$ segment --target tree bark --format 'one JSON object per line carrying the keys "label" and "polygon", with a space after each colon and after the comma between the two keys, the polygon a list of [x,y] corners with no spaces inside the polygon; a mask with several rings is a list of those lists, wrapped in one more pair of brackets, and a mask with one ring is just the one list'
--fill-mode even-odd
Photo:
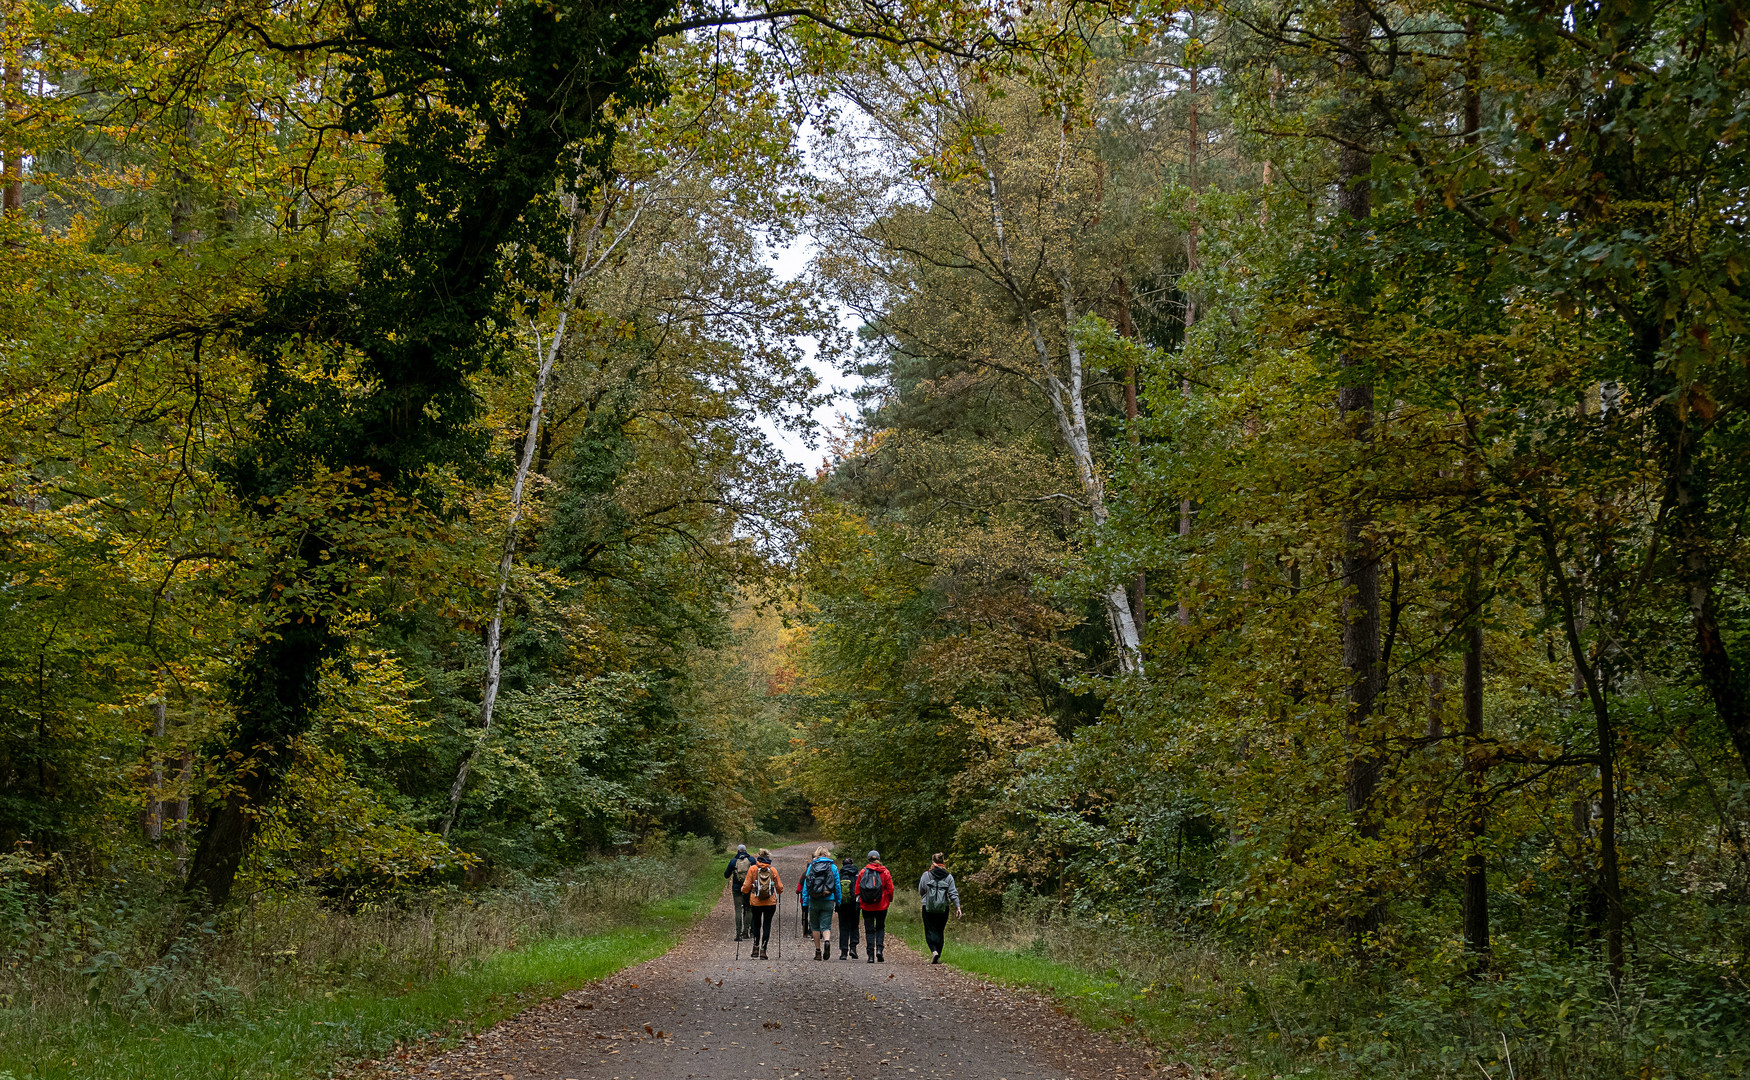
{"label": "tree bark", "polygon": [[[24,150],[14,144],[0,149],[4,156],[0,160],[0,209],[9,214],[22,211],[22,183],[24,167]],[[5,110],[10,124],[16,131],[16,123],[22,111],[23,79],[24,68],[22,47],[15,47],[7,50],[4,57],[4,66],[0,73],[0,80],[4,85],[6,104]]]}
{"label": "tree bark", "polygon": [[[1347,699],[1346,736],[1352,749],[1345,784],[1346,808],[1362,838],[1377,839],[1379,831],[1370,808],[1382,772],[1378,758],[1368,745],[1367,727],[1375,712],[1380,683],[1380,603],[1378,559],[1371,533],[1372,519],[1364,505],[1365,493],[1356,493],[1341,522],[1342,572],[1347,589],[1343,607],[1343,663],[1350,677]],[[1370,161],[1361,144],[1365,95],[1361,84],[1366,66],[1371,15],[1365,4],[1349,0],[1341,12],[1342,118],[1348,134],[1339,152],[1338,211],[1349,221],[1352,232],[1360,233],[1371,214]],[[1374,389],[1352,353],[1345,350],[1339,362],[1346,375],[1338,393],[1337,408],[1351,438],[1363,449],[1372,441]],[[1346,917],[1346,929],[1357,945],[1380,926],[1384,911],[1368,885],[1369,903],[1364,910]]]}
{"label": "tree bark", "polygon": [[[1467,824],[1471,848],[1465,859],[1463,894],[1463,934],[1475,971],[1488,969],[1491,953],[1486,858],[1480,847],[1487,830],[1486,784],[1487,768],[1483,758],[1483,683],[1482,664],[1484,643],[1480,560],[1473,555],[1464,595],[1466,617],[1462,696],[1465,729],[1464,761],[1468,803]],[[1465,19],[1465,51],[1463,117],[1466,144],[1475,148],[1480,138],[1480,62],[1475,16]],[[1475,487],[1476,464],[1474,456],[1467,461],[1467,486]]]}
{"label": "tree bark", "polygon": [[1613,721],[1598,668],[1589,658],[1580,635],[1576,601],[1569,576],[1561,562],[1552,527],[1546,522],[1539,524],[1546,565],[1556,586],[1565,634],[1576,670],[1581,678],[1594,715],[1600,788],[1598,837],[1600,866],[1600,884],[1605,902],[1607,960],[1613,981],[1620,981],[1626,962],[1624,947],[1624,922],[1616,832],[1617,812]]}
{"label": "tree bark", "polygon": [[1737,753],[1746,777],[1750,777],[1750,689],[1730,653],[1720,626],[1715,595],[1717,570],[1707,527],[1708,505],[1708,477],[1697,475],[1692,453],[1688,452],[1688,431],[1683,429],[1678,435],[1685,443],[1676,483],[1674,523],[1681,554],[1698,674]]}
{"label": "tree bark", "polygon": [[164,823],[164,803],[162,799],[162,790],[164,779],[164,765],[162,753],[162,741],[166,735],[167,719],[167,707],[161,690],[159,696],[151,706],[153,719],[152,730],[152,741],[148,750],[148,799],[143,818],[143,831],[149,840],[156,842],[162,838]]}
{"label": "tree bark", "polygon": [[[1191,221],[1186,240],[1187,252],[1187,275],[1193,275],[1199,270],[1198,235],[1199,231],[1196,219],[1198,180],[1197,170],[1200,146],[1198,90],[1200,70],[1197,57],[1193,55],[1189,72],[1188,91],[1187,187],[1190,191]],[[1178,531],[1183,546],[1188,546],[1191,530],[1193,503],[1189,497],[1180,500]],[[1196,299],[1189,290],[1185,290],[1184,328],[1187,339],[1198,318]],[[1177,620],[1182,628],[1190,625],[1190,608],[1181,588],[1177,608]],[[1187,398],[1192,393],[1189,379],[1182,381],[1181,392]]]}
{"label": "tree bark", "polygon": [[1463,885],[1463,936],[1475,970],[1487,970],[1490,956],[1490,928],[1486,857],[1478,848],[1487,832],[1486,765],[1483,756],[1483,654],[1484,644],[1480,566],[1473,560],[1464,598],[1467,622],[1464,637],[1462,703],[1464,718],[1464,764],[1467,787],[1467,830],[1472,847],[1465,857]]}
{"label": "tree bark", "polygon": [[[1130,441],[1133,448],[1140,446],[1140,435],[1136,424],[1139,414],[1136,365],[1132,363],[1126,366],[1124,386],[1124,405]],[[1138,337],[1131,314],[1127,280],[1121,272],[1116,279],[1118,329],[1121,336],[1134,342]],[[1133,616],[1139,636],[1146,630],[1147,571],[1141,570],[1137,573],[1132,590]]]}
{"label": "tree bark", "polygon": [[533,390],[531,409],[512,489],[511,505],[501,557],[498,563],[494,609],[488,628],[486,646],[487,664],[479,715],[478,735],[461,762],[450,789],[447,809],[440,833],[447,842],[452,830],[465,786],[473,765],[491,732],[495,706],[501,683],[502,645],[502,622],[515,555],[525,487],[539,441],[545,391],[563,345],[572,297],[568,288],[552,341],[542,354]]}

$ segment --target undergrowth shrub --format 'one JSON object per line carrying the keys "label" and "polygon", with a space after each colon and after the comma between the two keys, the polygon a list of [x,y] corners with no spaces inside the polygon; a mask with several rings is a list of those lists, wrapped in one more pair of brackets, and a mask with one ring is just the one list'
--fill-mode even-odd
{"label": "undergrowth shrub", "polygon": [[1049,959],[1107,977],[1100,1003],[1128,1025],[1153,1012],[1155,1035],[1167,1034],[1192,1056],[1251,1059],[1267,1076],[1319,1068],[1343,1075],[1419,1080],[1448,1077],[1574,1080],[1743,1077],[1750,1074],[1750,992],[1729,977],[1671,963],[1636,965],[1614,986],[1604,965],[1588,954],[1563,953],[1547,941],[1499,940],[1492,972],[1470,976],[1460,943],[1415,970],[1360,965],[1347,957],[1283,946],[1261,948],[1208,935],[1067,910],[1053,900],[1013,889],[1006,894],[998,917],[956,929],[964,942]]}
{"label": "undergrowth shrub", "polygon": [[403,893],[392,901],[341,909],[311,891],[260,894],[206,922],[190,923],[177,895],[130,895],[114,880],[84,888],[70,883],[50,896],[12,886],[0,898],[0,1028],[108,1013],[169,1024],[237,1015],[255,1000],[347,991],[396,993],[494,954],[548,938],[596,933],[638,920],[647,904],[678,895],[714,855],[704,842],[690,837],[671,843],[666,853],[625,856],[592,862],[552,877],[513,879],[475,890],[442,885]]}

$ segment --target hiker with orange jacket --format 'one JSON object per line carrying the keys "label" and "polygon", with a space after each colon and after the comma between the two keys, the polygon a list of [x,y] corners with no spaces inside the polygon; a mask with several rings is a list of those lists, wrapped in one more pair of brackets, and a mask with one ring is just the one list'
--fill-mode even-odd
{"label": "hiker with orange jacket", "polygon": [[765,959],[774,915],[777,910],[778,900],[784,889],[768,850],[762,848],[753,866],[749,869],[741,891],[748,896],[753,921],[749,934],[753,944],[751,954],[753,958]]}
{"label": "hiker with orange jacket", "polygon": [[863,913],[866,954],[868,963],[884,962],[885,917],[894,895],[894,882],[888,869],[881,864],[878,851],[870,850],[866,866],[857,874],[854,888],[857,902]]}

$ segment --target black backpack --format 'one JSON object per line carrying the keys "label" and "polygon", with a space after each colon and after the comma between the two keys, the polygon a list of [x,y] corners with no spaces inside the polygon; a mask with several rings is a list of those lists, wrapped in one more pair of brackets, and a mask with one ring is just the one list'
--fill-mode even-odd
{"label": "black backpack", "polygon": [[858,901],[867,904],[878,904],[882,899],[884,890],[881,874],[875,867],[865,867],[857,879]]}
{"label": "black backpack", "polygon": [[828,860],[818,859],[809,865],[806,880],[811,904],[830,903],[834,893],[833,872],[834,864]]}

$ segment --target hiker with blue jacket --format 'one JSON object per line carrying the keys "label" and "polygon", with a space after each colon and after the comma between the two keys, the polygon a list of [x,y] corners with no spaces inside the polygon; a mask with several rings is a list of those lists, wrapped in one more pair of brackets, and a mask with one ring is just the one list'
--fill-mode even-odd
{"label": "hiker with blue jacket", "polygon": [[932,964],[939,964],[945,938],[945,929],[950,909],[957,919],[962,915],[959,897],[953,876],[946,868],[943,853],[935,853],[932,857],[932,866],[921,876],[918,888],[922,904],[922,915],[927,946],[932,951]]}
{"label": "hiker with blue jacket", "polygon": [[739,844],[724,873],[724,877],[730,880],[734,899],[736,918],[736,941],[744,940],[751,933],[753,922],[749,897],[741,891],[740,886],[756,860],[748,852],[745,844]]}
{"label": "hiker with blue jacket", "polygon": [[801,903],[806,914],[806,927],[815,940],[815,961],[831,959],[831,947],[827,937],[831,930],[834,912],[842,897],[842,884],[837,865],[831,857],[829,847],[822,846],[815,849],[814,857],[803,872],[800,895]]}

